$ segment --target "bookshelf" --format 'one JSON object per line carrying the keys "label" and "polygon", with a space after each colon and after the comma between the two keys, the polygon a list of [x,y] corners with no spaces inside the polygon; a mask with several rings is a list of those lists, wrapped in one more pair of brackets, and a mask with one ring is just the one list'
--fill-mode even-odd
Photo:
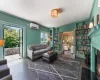
{"label": "bookshelf", "polygon": [[53,39],[54,43],[54,50],[56,51],[60,49],[59,38],[59,29],[58,28],[54,28],[54,41]]}
{"label": "bookshelf", "polygon": [[50,46],[53,47],[53,28],[51,28],[49,33],[50,39]]}
{"label": "bookshelf", "polygon": [[90,29],[89,26],[89,24],[85,24],[87,25],[77,26],[76,24],[76,53],[82,55],[80,56],[85,56],[86,54],[90,54],[90,40],[88,36],[88,33]]}
{"label": "bookshelf", "polygon": [[59,40],[59,28],[51,28],[50,31],[50,36],[51,42],[50,40],[51,46],[52,46],[54,51],[59,51],[60,47]]}

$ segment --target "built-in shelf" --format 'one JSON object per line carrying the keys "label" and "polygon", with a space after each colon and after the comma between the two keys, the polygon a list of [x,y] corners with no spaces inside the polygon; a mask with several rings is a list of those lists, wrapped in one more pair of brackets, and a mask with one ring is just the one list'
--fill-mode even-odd
{"label": "built-in shelf", "polygon": [[54,50],[56,50],[56,51],[60,49],[59,38],[59,29],[57,28],[53,28],[51,29],[50,30],[50,36],[52,45]]}
{"label": "built-in shelf", "polygon": [[81,55],[88,54],[90,53],[90,40],[88,36],[89,29],[89,25],[84,25],[80,26],[77,26],[76,29],[76,50],[77,54],[83,54]]}

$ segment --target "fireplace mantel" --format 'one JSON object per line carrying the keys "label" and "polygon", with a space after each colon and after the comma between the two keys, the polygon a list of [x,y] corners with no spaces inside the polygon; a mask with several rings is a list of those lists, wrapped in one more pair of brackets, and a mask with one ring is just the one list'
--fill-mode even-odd
{"label": "fireplace mantel", "polygon": [[95,26],[90,30],[90,33],[89,31],[88,35],[91,39],[91,45],[95,48],[99,50],[100,50],[100,24]]}
{"label": "fireplace mantel", "polygon": [[[97,73],[97,71],[100,72],[100,64],[97,63],[97,61],[96,61],[97,59],[95,58],[95,54],[96,54],[96,48],[97,50],[100,50],[100,24],[99,24],[93,27],[93,28],[91,28],[90,32],[88,33],[88,36],[90,37],[91,40],[91,56],[90,56],[91,57],[91,74],[92,72],[95,74]],[[99,55],[96,56],[99,57]],[[93,75],[90,76],[93,77]],[[96,63],[97,63],[97,64]],[[96,64],[96,65],[95,65]]]}

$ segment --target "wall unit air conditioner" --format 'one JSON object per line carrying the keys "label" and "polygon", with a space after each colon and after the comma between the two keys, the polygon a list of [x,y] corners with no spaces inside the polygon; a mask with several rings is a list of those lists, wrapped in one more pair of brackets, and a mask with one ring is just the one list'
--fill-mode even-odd
{"label": "wall unit air conditioner", "polygon": [[39,25],[34,23],[30,23],[30,28],[35,29],[39,29]]}

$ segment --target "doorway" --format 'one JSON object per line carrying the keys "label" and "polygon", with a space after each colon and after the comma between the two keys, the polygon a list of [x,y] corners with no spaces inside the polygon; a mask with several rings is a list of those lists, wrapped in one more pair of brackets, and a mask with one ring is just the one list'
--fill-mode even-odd
{"label": "doorway", "polygon": [[[71,32],[62,32],[61,34],[62,48],[64,56],[71,58],[73,57],[72,54],[73,53],[74,53],[73,50],[74,52],[74,47],[73,49],[74,43],[74,31],[69,31]],[[75,57],[75,54],[73,54],[74,55]]]}
{"label": "doorway", "polygon": [[11,26],[5,26],[3,30],[4,36],[3,36],[5,43],[4,50],[3,48],[4,52],[3,50],[4,54],[4,59],[7,59],[7,61],[11,61],[15,60],[20,59],[23,57],[23,29],[22,28],[18,28]]}

